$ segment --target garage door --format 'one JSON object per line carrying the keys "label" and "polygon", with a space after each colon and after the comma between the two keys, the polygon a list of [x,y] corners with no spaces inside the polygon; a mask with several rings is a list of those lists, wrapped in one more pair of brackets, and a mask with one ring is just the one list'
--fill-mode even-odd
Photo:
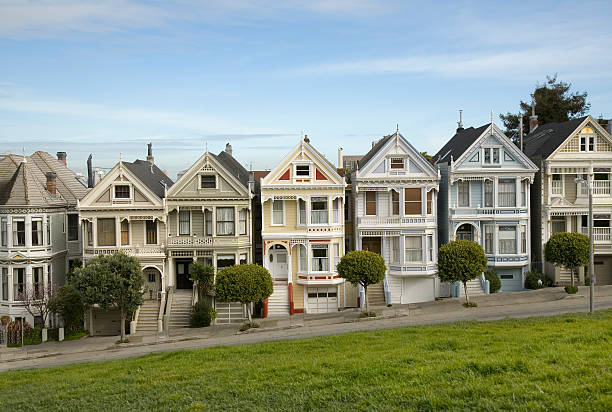
{"label": "garage door", "polygon": [[596,285],[612,285],[612,257],[604,257],[596,256],[594,260],[594,269],[596,276]]}
{"label": "garage door", "polygon": [[523,290],[522,278],[521,273],[521,269],[509,269],[503,270],[497,269],[498,276],[500,277],[501,283],[501,292],[519,291]]}
{"label": "garage door", "polygon": [[111,310],[107,311],[99,310],[95,310],[93,313],[93,326],[94,332],[92,333],[96,336],[111,336],[120,335],[121,331],[120,330],[121,316],[119,310]]}
{"label": "garage door", "polygon": [[307,309],[308,313],[321,313],[334,312],[338,310],[338,300],[337,287],[308,287],[307,292],[307,303],[308,307]]}

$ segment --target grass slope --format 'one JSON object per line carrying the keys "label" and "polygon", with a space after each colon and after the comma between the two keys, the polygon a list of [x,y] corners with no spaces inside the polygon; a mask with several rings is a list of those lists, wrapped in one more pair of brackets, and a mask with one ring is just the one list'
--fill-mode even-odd
{"label": "grass slope", "polygon": [[155,354],[128,360],[83,364],[39,370],[16,371],[0,374],[0,410],[75,409],[98,410],[209,410],[311,410],[315,409],[340,410],[406,409],[419,410],[612,410],[612,310],[584,314],[482,323],[471,322],[357,333],[301,340]]}

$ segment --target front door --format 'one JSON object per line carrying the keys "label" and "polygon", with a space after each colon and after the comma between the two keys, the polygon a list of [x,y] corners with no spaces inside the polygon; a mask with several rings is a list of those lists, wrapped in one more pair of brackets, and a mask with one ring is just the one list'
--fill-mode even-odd
{"label": "front door", "polygon": [[143,270],[143,275],[145,282],[145,286],[143,296],[145,300],[153,299],[157,299],[159,290],[161,292],[161,278],[158,270],[153,268],[147,268]]}
{"label": "front door", "polygon": [[379,237],[366,237],[362,239],[362,250],[368,251],[376,253],[380,255],[381,253],[381,238]]}
{"label": "front door", "polygon": [[176,289],[192,289],[193,285],[193,282],[189,273],[189,269],[192,262],[192,259],[177,259],[176,262]]}
{"label": "front door", "polygon": [[286,280],[288,277],[288,259],[287,252],[285,248],[279,249],[270,249],[270,257],[269,255],[270,262],[271,274],[274,280]]}

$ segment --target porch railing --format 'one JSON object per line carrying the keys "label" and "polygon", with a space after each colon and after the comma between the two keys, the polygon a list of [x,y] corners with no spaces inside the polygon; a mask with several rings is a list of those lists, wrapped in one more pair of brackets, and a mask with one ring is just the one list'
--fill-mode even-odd
{"label": "porch railing", "polygon": [[[593,195],[606,195],[611,193],[611,185],[610,180],[593,180],[591,182],[593,190]],[[586,184],[582,184],[581,191],[582,195],[588,195],[588,188]]]}
{"label": "porch railing", "polygon": [[[593,241],[596,243],[607,243],[611,242],[612,238],[611,233],[611,227],[593,227]],[[582,233],[588,236],[588,227],[582,227]]]}

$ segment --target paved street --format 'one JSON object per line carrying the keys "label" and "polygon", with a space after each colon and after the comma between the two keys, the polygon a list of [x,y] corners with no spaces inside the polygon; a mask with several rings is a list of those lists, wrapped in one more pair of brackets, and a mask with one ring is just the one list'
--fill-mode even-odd
{"label": "paved street", "polygon": [[[267,320],[262,323],[262,328],[249,333],[239,333],[236,326],[217,326],[208,328],[175,330],[168,336],[149,335],[132,337],[130,344],[116,345],[117,337],[97,337],[62,343],[50,342],[34,347],[29,347],[26,354],[20,349],[7,349],[1,353],[0,371],[15,369],[48,367],[80,362],[108,360],[139,356],[151,353],[225,345],[236,345],[304,338],[362,331],[470,320],[485,321],[509,318],[522,318],[534,316],[546,316],[572,312],[588,312],[588,287],[581,287],[577,295],[567,295],[562,288],[549,288],[537,291],[506,293],[476,297],[472,299],[479,307],[466,309],[461,306],[464,298],[417,304],[395,306],[379,310],[380,318],[360,320],[356,311],[341,312],[332,316],[298,316]],[[596,287],[596,309],[612,309],[612,286]]]}

